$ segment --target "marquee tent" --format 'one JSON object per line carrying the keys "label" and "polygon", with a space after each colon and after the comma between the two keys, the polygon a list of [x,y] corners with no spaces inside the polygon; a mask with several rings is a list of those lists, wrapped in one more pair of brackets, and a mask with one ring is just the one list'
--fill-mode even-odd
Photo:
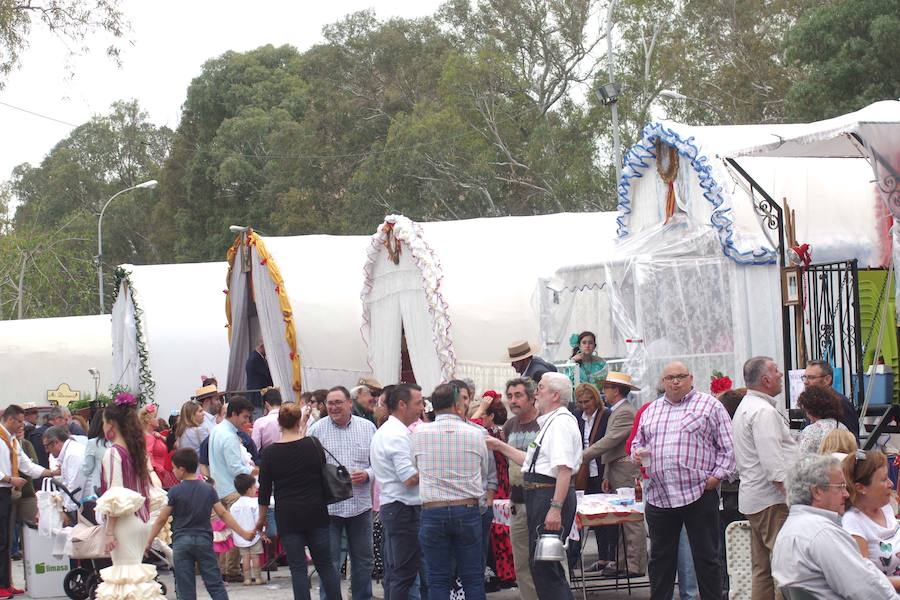
{"label": "marquee tent", "polygon": [[538,316],[532,301],[538,277],[577,257],[598,261],[613,249],[616,213],[566,213],[537,216],[486,218],[444,222],[418,223],[399,215],[388,216],[366,246],[362,294],[362,334],[366,343],[368,363],[381,382],[398,382],[402,364],[402,348],[405,340],[414,378],[427,391],[451,377],[469,377],[482,386],[501,390],[506,379],[516,375],[505,356],[509,343],[526,338],[535,346],[539,335]]}
{"label": "marquee tent", "polygon": [[217,376],[222,384],[228,362],[228,349],[225,314],[223,310],[226,262],[137,266],[123,265],[118,270],[117,295],[112,308],[113,378],[132,390],[140,390],[147,401],[156,401],[163,415],[180,408],[181,404],[190,399],[201,383],[201,375]]}
{"label": "marquee tent", "polygon": [[368,237],[317,235],[286,237],[261,236],[249,229],[238,237],[228,252],[228,287],[226,309],[229,322],[228,390],[240,390],[246,387],[245,364],[258,339],[262,338],[274,384],[282,390],[283,397],[290,398],[289,389],[298,397],[300,391],[339,385],[354,386],[361,375],[369,373],[359,329],[360,315],[358,292]]}
{"label": "marquee tent", "polygon": [[559,268],[554,275],[561,293],[542,297],[542,344],[548,353],[572,332],[615,324],[616,337],[606,354],[628,359],[625,367],[646,389],[640,400],[652,397],[663,363],[676,358],[683,359],[697,376],[706,380],[716,370],[738,377],[745,358],[763,353],[782,361],[783,352],[779,233],[775,213],[752,183],[757,184],[779,203],[785,197],[796,212],[797,238],[811,244],[816,262],[857,258],[862,266],[883,266],[889,255],[888,223],[864,160],[840,158],[818,159],[753,158],[728,161],[746,147],[802,130],[799,125],[695,127],[665,121],[648,123],[640,139],[626,154],[618,188],[617,244],[615,250],[602,260]]}
{"label": "marquee tent", "polygon": [[99,373],[99,388],[102,394],[114,380],[110,348],[110,315],[91,315],[70,317],[0,321],[0,355],[4,356],[0,364],[0,378],[4,383],[0,392],[0,405],[30,402],[47,405],[47,391],[56,389],[63,383],[68,384],[70,389],[81,392],[81,399],[95,393],[95,383],[88,369],[97,369]]}

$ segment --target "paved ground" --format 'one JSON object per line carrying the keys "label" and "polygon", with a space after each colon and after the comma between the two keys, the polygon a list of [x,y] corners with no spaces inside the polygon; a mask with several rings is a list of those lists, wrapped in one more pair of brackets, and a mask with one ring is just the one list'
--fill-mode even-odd
{"label": "paved ground", "polygon": [[[282,566],[277,572],[273,572],[270,584],[260,586],[244,586],[240,584],[228,584],[229,598],[237,600],[256,600],[263,596],[268,600],[288,600],[293,598],[288,568]],[[626,590],[602,592],[588,592],[587,598],[601,600],[618,598],[638,600],[649,599],[649,590],[645,588],[632,590],[630,597]],[[518,589],[512,588],[487,595],[489,600],[511,600],[519,598]],[[22,561],[13,562],[13,573],[16,587],[25,588]],[[168,587],[167,598],[175,600],[174,586],[171,573],[165,572],[159,578]],[[197,577],[198,598],[206,599],[210,597],[205,593],[202,581]],[[349,600],[349,580],[342,581],[343,597]],[[376,598],[383,598],[380,584],[374,584],[373,592]],[[313,600],[318,598],[318,582],[313,576]],[[576,599],[582,598],[581,592],[575,594]],[[62,594],[60,589],[60,597],[65,598]],[[31,597],[26,593],[25,598]]]}

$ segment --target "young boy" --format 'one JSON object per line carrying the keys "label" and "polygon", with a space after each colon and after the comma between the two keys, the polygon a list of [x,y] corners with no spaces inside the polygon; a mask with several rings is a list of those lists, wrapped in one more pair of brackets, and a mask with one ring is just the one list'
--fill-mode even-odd
{"label": "young boy", "polygon": [[229,600],[212,545],[212,532],[209,515],[213,511],[232,529],[248,541],[254,539],[255,531],[244,530],[220,502],[214,488],[198,478],[197,473],[199,459],[195,449],[183,448],[174,452],[172,458],[173,472],[180,482],[168,491],[168,506],[163,507],[151,530],[147,544],[148,549],[170,516],[173,516],[172,532],[174,540],[172,544],[176,595],[179,600],[196,600],[195,564],[198,567],[208,594],[214,600]]}
{"label": "young boy", "polygon": [[[251,530],[255,528],[259,515],[259,507],[257,495],[257,483],[255,478],[248,474],[238,474],[234,480],[235,489],[242,496],[231,506],[230,510],[236,522],[243,528]],[[233,535],[233,542],[240,552],[244,581],[244,585],[259,585],[263,583],[260,570],[260,559],[262,552],[262,540],[258,534],[251,540],[244,539],[236,531]]]}

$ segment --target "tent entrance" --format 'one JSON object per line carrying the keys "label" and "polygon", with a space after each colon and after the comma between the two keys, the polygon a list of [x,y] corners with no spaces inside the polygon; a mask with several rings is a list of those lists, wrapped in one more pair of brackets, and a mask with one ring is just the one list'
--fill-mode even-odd
{"label": "tent entrance", "polygon": [[405,330],[401,326],[401,369],[399,383],[416,384],[416,379],[408,349]]}

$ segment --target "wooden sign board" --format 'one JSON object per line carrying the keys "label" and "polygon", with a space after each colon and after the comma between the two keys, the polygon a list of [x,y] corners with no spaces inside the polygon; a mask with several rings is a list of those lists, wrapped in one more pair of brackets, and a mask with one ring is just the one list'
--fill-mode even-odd
{"label": "wooden sign board", "polygon": [[47,399],[49,403],[61,406],[67,406],[69,403],[79,401],[81,396],[80,391],[72,390],[67,383],[61,383],[56,390],[47,390]]}

